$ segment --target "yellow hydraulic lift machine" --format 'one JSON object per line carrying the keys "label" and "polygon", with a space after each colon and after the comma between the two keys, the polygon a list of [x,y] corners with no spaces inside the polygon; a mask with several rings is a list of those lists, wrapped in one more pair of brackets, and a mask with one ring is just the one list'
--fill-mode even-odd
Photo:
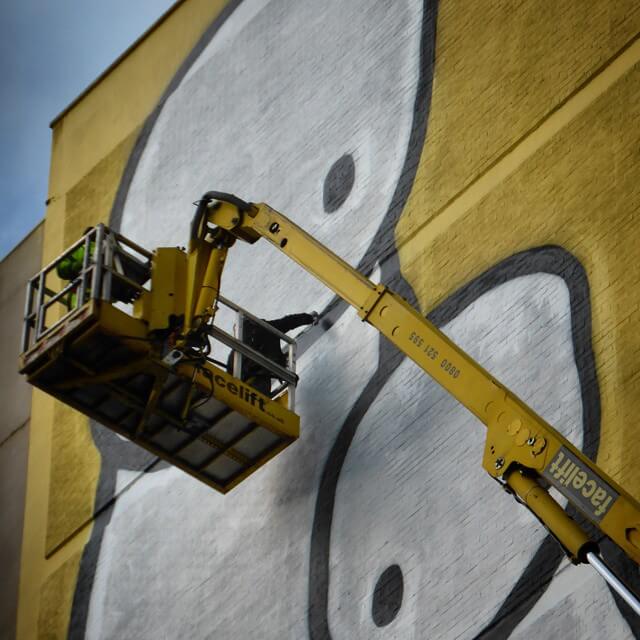
{"label": "yellow hydraulic lift machine", "polygon": [[[356,309],[359,314],[450,393],[488,428],[481,465],[542,522],[574,563],[590,563],[640,616],[640,601],[606,566],[595,543],[552,497],[547,489],[552,486],[634,561],[640,564],[640,504],[596,465],[398,295],[382,284],[376,285],[267,203],[252,204],[227,193],[209,192],[200,199],[193,221],[188,249],[160,248],[151,253],[101,224],[91,230],[73,246],[29,281],[28,285],[20,369],[31,383],[219,490],[225,493],[299,437],[299,418],[295,412],[295,341],[220,295],[220,281],[227,253],[237,239],[251,244],[264,237]],[[270,360],[243,340],[244,324],[256,324],[288,343],[287,366]],[[257,392],[242,375],[243,358],[256,363],[281,383],[269,394]],[[237,315],[237,336],[215,326],[216,311],[224,305]],[[60,261],[82,255],[82,266],[66,285],[57,278]],[[211,342],[217,340],[233,350],[232,366],[211,357]]]}

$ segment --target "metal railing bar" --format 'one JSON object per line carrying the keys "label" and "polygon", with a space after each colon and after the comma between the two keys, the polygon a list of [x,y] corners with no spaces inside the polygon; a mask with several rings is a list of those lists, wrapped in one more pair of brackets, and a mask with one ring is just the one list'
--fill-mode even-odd
{"label": "metal railing bar", "polygon": [[85,301],[85,296],[87,288],[87,274],[90,258],[91,233],[88,233],[85,238],[83,261],[80,284],[77,302],[79,302],[79,306],[83,305]]}
{"label": "metal railing bar", "polygon": [[41,339],[48,336],[51,333],[58,327],[71,319],[82,307],[78,307],[69,311],[69,312],[65,314],[59,319],[50,326],[44,328],[37,340]]}
{"label": "metal railing bar", "polygon": [[[48,308],[59,300],[61,297],[77,288],[81,283],[81,276],[78,276],[60,291],[56,294],[50,299],[43,303],[44,309]],[[89,271],[90,270],[94,267],[90,267]],[[79,296],[78,298],[80,301],[81,299]]]}
{"label": "metal railing bar", "polygon": [[247,317],[270,332],[279,337],[280,339],[289,343],[295,342],[295,339],[281,332],[265,321],[255,316],[241,307],[224,297],[219,295],[217,300],[233,310],[243,313]]}
{"label": "metal railing bar", "polygon": [[[40,275],[39,271],[38,274],[28,282],[28,285],[33,286],[31,287],[35,290],[39,290],[39,285],[38,280]],[[50,296],[55,295],[56,292],[54,290],[50,289],[45,285],[44,288],[45,294]]]}
{"label": "metal railing bar", "polygon": [[[297,345],[294,341],[294,343],[289,345],[288,352],[288,367],[291,371],[295,372],[296,366],[296,351]],[[296,390],[294,385],[289,385],[288,390],[288,409],[294,412],[295,406],[295,396]]]}
{"label": "metal railing bar", "polygon": [[39,275],[39,284],[38,291],[36,307],[37,306],[36,334],[36,340],[38,340],[42,331],[44,325],[44,321],[43,312],[42,306],[44,298],[44,290],[45,272],[41,271]]}
{"label": "metal railing bar", "polygon": [[144,291],[144,287],[138,283],[130,279],[117,271],[111,267],[105,266],[103,270],[109,272],[112,276],[121,281],[125,282],[125,283],[139,291]]}
{"label": "metal railing bar", "polygon": [[[237,378],[241,378],[243,355],[239,350],[233,350],[233,368],[232,375]],[[244,333],[244,314],[240,311],[236,311],[236,321],[239,341],[243,343]]]}
{"label": "metal railing bar", "polygon": [[114,249],[113,246],[115,242],[112,236],[107,236],[105,243],[105,256],[103,266],[103,290],[102,294],[103,299],[110,300],[112,297],[112,271],[109,269],[113,262],[113,253]]}
{"label": "metal railing bar", "polygon": [[34,326],[34,322],[36,314],[31,311],[33,300],[34,291],[30,282],[27,286],[27,291],[25,299],[24,316],[23,329],[21,339],[21,352],[25,352],[29,345],[30,341],[31,327]]}
{"label": "metal railing bar", "polygon": [[[57,264],[61,260],[71,254],[76,249],[81,246],[85,239],[85,236],[83,236],[73,244],[64,254],[60,255],[41,269],[40,273],[47,273],[53,269]],[[37,274],[34,278],[35,279],[41,274]],[[90,231],[87,235],[91,235]]]}
{"label": "metal railing bar", "polygon": [[274,373],[274,377],[280,378],[292,384],[296,384],[298,379],[297,375],[289,371],[285,368],[270,360],[252,348],[242,343],[234,337],[220,328],[213,326],[208,326],[208,333],[213,337],[231,348],[242,352],[244,356],[249,358],[272,373]]}
{"label": "metal railing bar", "polygon": [[[116,240],[133,249],[150,260],[153,256],[153,254],[139,245],[115,231],[109,230],[110,233]],[[144,266],[144,262],[140,264]]]}
{"label": "metal railing bar", "polygon": [[102,280],[103,258],[103,240],[105,232],[105,226],[99,223],[96,228],[96,247],[94,259],[96,269],[93,276],[93,286],[90,293],[92,299],[100,299],[102,290],[101,288]]}
{"label": "metal railing bar", "polygon": [[289,345],[288,349],[287,358],[288,362],[287,367],[291,372],[295,373],[296,369],[296,349],[297,345],[296,345],[295,341]]}
{"label": "metal railing bar", "polygon": [[148,269],[152,258],[147,258],[143,261],[137,256],[133,254],[131,248],[122,246],[118,241],[114,241],[113,247],[114,249],[114,262],[116,257],[120,263],[122,258],[124,258],[128,261],[142,268]]}

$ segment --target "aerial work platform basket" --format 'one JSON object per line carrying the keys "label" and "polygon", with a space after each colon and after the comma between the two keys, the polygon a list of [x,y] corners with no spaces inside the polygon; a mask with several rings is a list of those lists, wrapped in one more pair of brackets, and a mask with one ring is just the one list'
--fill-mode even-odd
{"label": "aerial work platform basket", "polygon": [[[32,384],[224,494],[299,437],[299,417],[294,413],[295,369],[295,341],[220,295],[217,301],[235,315],[236,336],[213,324],[206,327],[208,345],[199,355],[172,347],[172,327],[151,332],[142,312],[166,273],[156,268],[155,255],[100,224],[29,281],[25,311],[20,368]],[[280,366],[243,342],[243,326],[248,321],[259,325],[287,344],[287,367]],[[278,383],[274,390],[266,393],[255,390],[241,375],[243,359],[249,359],[268,371]],[[222,344],[233,352],[227,364],[210,356],[213,343]],[[79,269],[67,280],[62,266],[80,258]]]}

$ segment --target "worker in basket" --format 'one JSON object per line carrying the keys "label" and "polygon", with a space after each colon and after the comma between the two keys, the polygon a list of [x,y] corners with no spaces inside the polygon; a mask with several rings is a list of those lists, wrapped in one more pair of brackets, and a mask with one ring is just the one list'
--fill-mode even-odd
{"label": "worker in basket", "polygon": [[[283,367],[287,367],[287,355],[282,351],[280,338],[276,335],[257,323],[248,318],[244,320],[242,342],[257,351],[270,360]],[[241,379],[263,394],[270,395],[272,380],[275,376],[272,372],[254,362],[245,355],[242,360]],[[292,314],[274,320],[263,320],[283,334],[302,326],[317,324],[319,316],[317,312],[308,313]],[[227,366],[228,371],[233,372],[234,350],[229,355]]]}
{"label": "worker in basket", "polygon": [[[56,266],[57,275],[63,280],[71,282],[78,280],[83,268],[85,253],[85,244],[84,242],[61,259]],[[139,291],[119,279],[115,272],[111,286],[111,301],[131,302],[139,295]],[[147,272],[136,267],[131,261],[126,259],[126,255],[122,255],[120,261],[127,277],[141,284],[148,278]],[[69,311],[85,303],[83,299],[78,305],[78,291],[80,284],[79,280],[68,294],[64,297],[63,302]],[[90,259],[95,255],[95,240],[91,240],[89,244]],[[87,227],[83,233],[83,237],[92,231],[94,227]],[[89,286],[85,294],[89,296],[91,292]]]}
{"label": "worker in basket", "polygon": [[[76,247],[72,252],[64,256],[56,265],[56,274],[63,280],[72,282],[78,278],[81,274],[84,262],[85,250],[85,243],[83,242],[80,246]],[[63,301],[68,310],[75,309],[78,305],[78,292],[79,284],[78,282],[63,299]],[[90,245],[90,257],[95,253],[95,240],[91,240]],[[93,227],[88,227],[83,231],[83,236],[91,231]]]}

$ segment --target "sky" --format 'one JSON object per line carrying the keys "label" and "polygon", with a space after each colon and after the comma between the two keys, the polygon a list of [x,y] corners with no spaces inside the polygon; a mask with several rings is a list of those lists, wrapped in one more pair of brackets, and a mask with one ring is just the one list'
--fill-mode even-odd
{"label": "sky", "polygon": [[0,0],[0,90],[4,106],[0,115],[0,261],[44,218],[50,157],[51,135],[49,123],[165,12],[174,4],[174,0]]}

